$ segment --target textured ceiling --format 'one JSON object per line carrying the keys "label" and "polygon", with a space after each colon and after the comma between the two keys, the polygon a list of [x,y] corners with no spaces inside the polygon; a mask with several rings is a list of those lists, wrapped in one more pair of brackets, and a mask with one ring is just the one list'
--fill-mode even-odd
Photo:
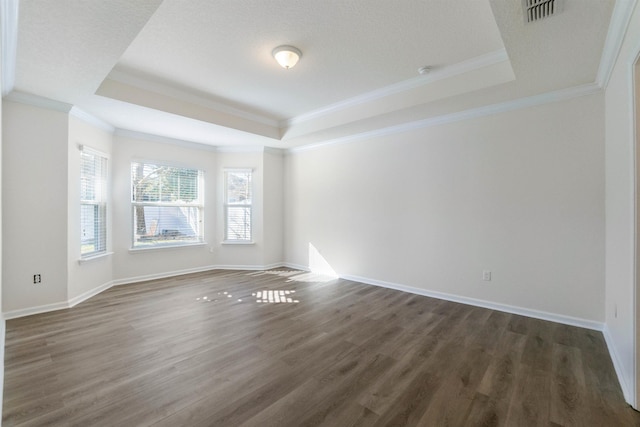
{"label": "textured ceiling", "polygon": [[[240,107],[260,111],[268,116],[280,119],[290,118],[342,100],[414,77],[422,65],[446,66],[502,49],[503,45],[488,1],[474,0],[406,0],[400,1],[378,0],[296,0],[257,1],[253,0],[213,1],[193,1],[165,0],[117,64],[116,69],[146,76],[218,97]],[[280,44],[291,44],[302,50],[303,56],[299,64],[288,72],[279,67],[272,58],[271,51]]]}
{"label": "textured ceiling", "polygon": [[140,1],[118,0],[101,1],[93,0],[21,0],[19,6],[18,41],[15,85],[18,90],[68,103],[76,103],[94,92],[163,0],[148,0]]}
{"label": "textured ceiling", "polygon": [[[15,90],[70,103],[119,128],[213,145],[263,145],[289,148],[421,119],[595,82],[615,0],[566,0],[562,13],[534,24],[524,24],[520,0],[326,0],[270,1],[248,0],[21,0]],[[289,43],[301,49],[304,55],[296,67],[285,71],[270,57],[273,47]],[[419,76],[416,69],[426,64],[434,67],[428,76]]]}
{"label": "textured ceiling", "polygon": [[555,16],[530,24],[525,24],[522,18],[522,10],[519,1],[491,0],[493,10],[506,48],[509,53],[516,78],[520,84],[527,88],[530,94],[563,88],[575,85],[594,82],[596,77],[608,29],[614,2],[610,0],[565,0],[564,10]]}

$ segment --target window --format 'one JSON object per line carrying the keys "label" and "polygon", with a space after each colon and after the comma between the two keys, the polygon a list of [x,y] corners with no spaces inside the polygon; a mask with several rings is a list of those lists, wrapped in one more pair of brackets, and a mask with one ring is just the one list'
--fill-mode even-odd
{"label": "window", "polygon": [[133,236],[133,248],[140,248],[203,243],[203,231],[202,222],[204,205],[203,198],[203,172],[199,170],[142,162],[132,162],[131,169]]}
{"label": "window", "polygon": [[89,258],[106,252],[107,246],[107,168],[107,158],[102,154],[85,147],[81,148],[80,192],[80,199],[81,203],[80,212],[81,238],[81,258]]}
{"label": "window", "polygon": [[224,173],[225,197],[224,212],[225,220],[225,241],[232,242],[251,242],[252,238],[252,171],[247,169],[227,169]]}

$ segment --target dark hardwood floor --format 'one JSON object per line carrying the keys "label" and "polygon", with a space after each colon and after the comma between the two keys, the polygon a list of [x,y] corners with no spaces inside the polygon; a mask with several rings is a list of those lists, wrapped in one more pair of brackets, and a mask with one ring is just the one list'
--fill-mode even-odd
{"label": "dark hardwood floor", "polygon": [[217,271],[115,287],[71,309],[7,321],[3,422],[5,426],[67,425],[87,426],[407,426],[640,426],[640,415],[625,404],[601,332],[588,330],[342,280],[323,281],[311,274],[284,270],[263,272]]}

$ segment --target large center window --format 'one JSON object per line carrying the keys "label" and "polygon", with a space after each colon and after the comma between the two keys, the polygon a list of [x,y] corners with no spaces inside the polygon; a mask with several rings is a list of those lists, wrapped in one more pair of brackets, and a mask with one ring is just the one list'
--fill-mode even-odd
{"label": "large center window", "polygon": [[203,243],[203,229],[202,222],[204,205],[203,196],[203,171],[196,169],[170,166],[151,162],[132,162],[131,171],[133,238],[133,248],[145,248]]}

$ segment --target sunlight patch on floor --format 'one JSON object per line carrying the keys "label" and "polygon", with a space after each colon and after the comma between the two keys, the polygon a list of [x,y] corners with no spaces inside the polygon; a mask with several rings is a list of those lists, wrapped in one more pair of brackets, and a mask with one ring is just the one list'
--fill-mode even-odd
{"label": "sunlight patch on floor", "polygon": [[[214,298],[222,298],[220,299],[227,298],[231,298],[234,296],[233,295],[226,291],[222,291],[224,292],[217,292],[217,296]],[[208,296],[204,296],[202,297],[198,297],[197,296],[196,301],[205,302],[215,302],[219,300],[217,299],[212,299]],[[239,302],[243,301],[240,299],[238,299]]]}
{"label": "sunlight patch on floor", "polygon": [[256,299],[256,303],[299,303],[299,300],[292,299],[295,292],[295,290],[266,290],[265,291],[261,291],[252,294]]}

